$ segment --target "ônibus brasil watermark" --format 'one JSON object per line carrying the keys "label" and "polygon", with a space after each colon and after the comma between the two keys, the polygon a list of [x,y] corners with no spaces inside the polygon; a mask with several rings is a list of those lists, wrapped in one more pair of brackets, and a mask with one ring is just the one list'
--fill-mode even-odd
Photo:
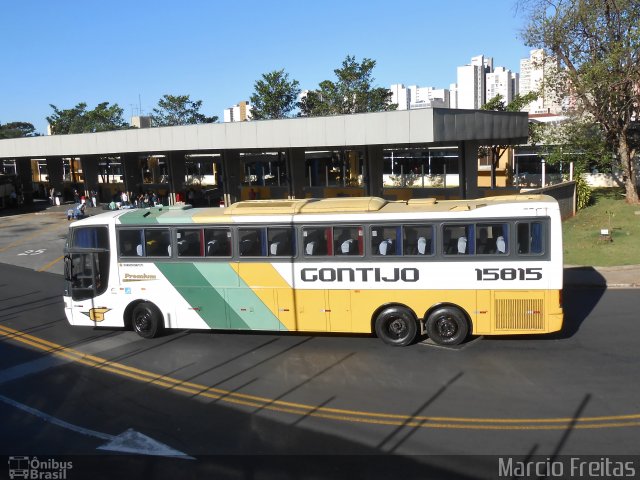
{"label": "\u00f4nibus brasil watermark", "polygon": [[51,458],[41,459],[37,457],[21,456],[10,456],[8,460],[9,478],[14,479],[47,480],[66,480],[68,478],[68,471],[74,467],[71,461],[59,461]]}

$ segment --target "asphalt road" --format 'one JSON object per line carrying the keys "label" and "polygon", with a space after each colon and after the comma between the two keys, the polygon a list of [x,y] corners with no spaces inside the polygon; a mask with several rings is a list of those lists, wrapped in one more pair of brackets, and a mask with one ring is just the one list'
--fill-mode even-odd
{"label": "asphalt road", "polygon": [[[78,474],[82,468],[111,478],[116,475],[175,478],[189,472],[224,478],[359,478],[392,478],[401,470],[406,478],[496,478],[497,456],[553,458],[570,455],[640,455],[640,386],[637,382],[640,290],[569,290],[565,292],[566,330],[547,337],[478,338],[452,350],[422,343],[395,349],[367,336],[317,336],[175,331],[153,340],[143,340],[131,332],[68,326],[61,301],[62,276],[0,263],[0,455],[73,456]],[[135,452],[158,453],[162,458],[145,455],[113,456],[121,434],[131,430],[161,443],[160,450],[139,440],[125,444]],[[183,453],[196,460],[166,458]]]}

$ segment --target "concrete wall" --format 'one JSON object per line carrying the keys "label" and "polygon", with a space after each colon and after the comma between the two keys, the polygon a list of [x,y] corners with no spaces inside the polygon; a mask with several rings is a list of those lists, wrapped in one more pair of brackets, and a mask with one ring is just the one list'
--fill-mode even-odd
{"label": "concrete wall", "polygon": [[560,207],[561,215],[563,220],[574,216],[576,212],[576,181],[568,182],[539,189],[526,190],[528,191],[521,193],[537,193],[549,195],[557,199]]}

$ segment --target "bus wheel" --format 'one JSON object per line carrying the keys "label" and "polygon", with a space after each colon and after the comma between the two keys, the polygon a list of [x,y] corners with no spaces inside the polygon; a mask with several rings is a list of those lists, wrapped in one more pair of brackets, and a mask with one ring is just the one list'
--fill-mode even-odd
{"label": "bus wheel", "polygon": [[426,323],[427,336],[440,345],[458,345],[465,339],[468,333],[468,324],[464,315],[458,308],[452,307],[442,307],[433,311],[428,317]]}
{"label": "bus wheel", "polygon": [[133,330],[139,335],[144,338],[153,338],[159,334],[163,325],[162,315],[154,304],[147,302],[142,302],[135,307],[132,314],[131,322]]}
{"label": "bus wheel", "polygon": [[415,339],[417,332],[417,326],[416,321],[412,313],[405,308],[399,307],[390,307],[385,309],[376,317],[375,324],[375,329],[377,336],[387,344],[395,346],[405,346],[411,343]]}

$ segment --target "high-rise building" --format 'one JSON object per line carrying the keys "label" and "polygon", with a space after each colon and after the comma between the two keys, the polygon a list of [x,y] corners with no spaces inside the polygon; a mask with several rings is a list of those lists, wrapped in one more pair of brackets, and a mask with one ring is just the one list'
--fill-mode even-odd
{"label": "high-rise building", "polygon": [[391,102],[398,105],[397,110],[408,110],[410,102],[410,93],[408,89],[402,84],[393,84],[390,88],[392,93]]}
{"label": "high-rise building", "polygon": [[528,105],[527,110],[531,114],[552,113],[556,114],[562,111],[561,105],[552,89],[544,85],[543,81],[546,74],[552,73],[554,69],[558,69],[558,64],[556,60],[546,55],[543,49],[530,50],[530,57],[520,61],[520,74],[519,91],[520,95],[524,95],[530,92],[534,91],[538,93],[538,99]]}
{"label": "high-rise building", "polygon": [[457,67],[456,102],[456,108],[467,109],[478,109],[486,103],[485,80],[485,74],[493,72],[493,58],[482,55],[472,57],[471,64]]}
{"label": "high-rise building", "polygon": [[397,110],[403,110],[423,108],[449,108],[449,91],[446,89],[438,89],[431,87],[420,87],[416,85],[405,87],[404,84],[393,84],[390,88],[392,95],[391,102],[398,105]]}
{"label": "high-rise building", "polygon": [[486,86],[485,103],[489,101],[500,94],[505,105],[513,101],[514,96],[517,94],[518,82],[519,77],[517,73],[512,72],[504,67],[496,67],[494,71],[486,74],[485,79]]}
{"label": "high-rise building", "polygon": [[251,112],[251,104],[247,101],[242,101],[238,103],[238,104],[224,110],[224,123],[233,122],[239,122],[244,121],[251,120],[252,117]]}
{"label": "high-rise building", "polygon": [[449,88],[450,96],[450,100],[449,104],[450,108],[455,109],[459,108],[458,107],[458,92],[457,85],[456,83],[452,83]]}
{"label": "high-rise building", "polygon": [[433,87],[418,87],[417,85],[409,86],[410,96],[410,109],[425,108],[449,108],[449,91],[446,89],[437,89]]}

